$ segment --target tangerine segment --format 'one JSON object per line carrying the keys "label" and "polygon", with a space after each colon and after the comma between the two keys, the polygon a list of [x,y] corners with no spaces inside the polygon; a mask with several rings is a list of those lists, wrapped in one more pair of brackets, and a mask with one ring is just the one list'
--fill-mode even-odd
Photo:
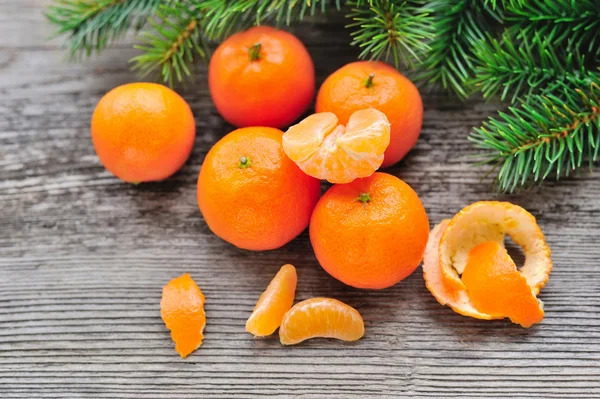
{"label": "tangerine segment", "polygon": [[331,112],[313,114],[296,125],[290,127],[284,135],[282,142],[285,153],[293,161],[308,175],[334,183],[348,183],[358,178],[371,176],[381,165],[384,158],[384,153],[390,142],[390,124],[385,114],[373,108],[367,108],[353,113],[345,126],[338,124],[338,118]]}
{"label": "tangerine segment", "polygon": [[466,289],[455,289],[448,282],[441,270],[438,258],[438,250],[441,236],[443,232],[450,220],[446,219],[432,229],[430,233],[423,260],[423,271],[425,283],[427,288],[441,305],[446,305],[452,308],[456,313],[475,318],[488,320],[494,318],[490,315],[479,311],[470,300]]}
{"label": "tangerine segment", "polygon": [[279,332],[281,343],[285,345],[296,344],[305,340],[318,337],[327,338],[334,338],[346,341],[354,341],[360,339],[364,334],[364,322],[357,310],[337,300],[329,298],[312,298],[296,304],[286,313],[281,324]]}
{"label": "tangerine segment", "polygon": [[189,274],[185,274],[172,280],[163,288],[162,297],[160,305],[161,309],[161,316],[166,326],[171,332],[171,336],[176,345],[176,350],[183,359],[195,350],[202,344],[203,335],[203,331],[206,324],[206,318],[204,310],[205,298],[201,291]]}
{"label": "tangerine segment", "polygon": [[469,296],[478,310],[489,314],[496,318],[509,317],[512,322],[527,328],[543,319],[544,315],[543,310],[523,275],[517,269],[515,264],[504,247],[495,242],[490,241],[479,244],[471,250],[461,279],[467,288]]}
{"label": "tangerine segment", "polygon": [[295,267],[289,264],[285,264],[279,271],[270,283],[265,291],[261,295],[256,305],[252,314],[246,324],[246,330],[256,336],[266,336],[270,335],[279,327],[286,312],[292,307],[294,299],[297,282],[297,276]]}
{"label": "tangerine segment", "polygon": [[481,201],[468,206],[455,215],[443,232],[439,247],[439,258],[440,266],[449,286],[456,290],[466,288],[460,277],[467,263],[469,253],[473,247],[484,242],[495,242],[502,246],[507,233],[515,243],[522,247],[525,258],[525,264],[519,269],[536,296],[548,280],[552,266],[550,251],[543,234],[534,216],[521,207],[507,202],[487,201]]}

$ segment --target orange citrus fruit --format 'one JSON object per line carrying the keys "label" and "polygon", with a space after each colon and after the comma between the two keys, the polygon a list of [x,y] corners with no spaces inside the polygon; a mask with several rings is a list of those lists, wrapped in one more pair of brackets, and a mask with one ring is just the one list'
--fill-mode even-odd
{"label": "orange citrus fruit", "polygon": [[410,186],[396,177],[389,174],[377,172],[370,177],[356,180],[348,184],[332,186],[318,202],[312,215],[310,226],[310,239],[317,258],[322,267],[331,275],[346,284],[358,288],[382,289],[392,286],[412,273],[422,260],[429,232],[429,222],[424,208],[418,196]]}
{"label": "orange citrus fruit", "polygon": [[466,287],[470,299],[481,312],[488,314],[495,318],[509,317],[512,322],[527,328],[543,319],[544,312],[523,275],[518,271],[516,266],[504,247],[497,242],[490,241],[476,245],[469,253],[467,263],[461,278]]}
{"label": "orange citrus fruit", "polygon": [[297,276],[295,267],[289,264],[283,266],[270,283],[265,291],[261,295],[251,315],[246,324],[246,330],[256,336],[267,336],[272,334],[279,327],[286,312],[292,307],[295,295],[297,280]]}
{"label": "orange citrus fruit", "polygon": [[[431,231],[423,262],[424,278],[428,289],[440,304],[449,306],[456,312],[463,315],[481,319],[495,319],[509,317],[512,321],[525,327],[538,322],[543,318],[543,310],[537,303],[536,296],[547,281],[552,267],[550,252],[543,235],[533,216],[521,207],[505,202],[481,201],[464,208],[450,220],[444,220]],[[525,255],[525,264],[518,270],[504,248],[505,235],[510,236],[514,242],[521,246]]]}
{"label": "orange citrus fruit", "polygon": [[238,247],[251,250],[265,250],[278,248],[290,241],[303,231],[308,225],[311,214],[320,194],[320,181],[304,174],[284,153],[281,142],[283,133],[279,130],[267,127],[250,127],[236,130],[226,135],[213,146],[206,156],[201,168],[197,185],[197,199],[200,210],[208,226],[216,235]]}
{"label": "orange citrus fruit", "polygon": [[285,153],[308,175],[321,179],[325,179],[332,183],[348,183],[357,178],[370,176],[378,169],[383,160],[383,154],[389,143],[390,131],[390,125],[385,115],[372,107],[353,113],[347,122],[346,126],[338,124],[338,119],[332,112],[320,113],[311,115],[296,125],[289,128],[283,137],[283,145]]}
{"label": "orange citrus fruit", "polygon": [[184,359],[202,344],[203,336],[203,331],[206,324],[206,318],[204,310],[205,298],[201,291],[189,274],[185,274],[172,280],[163,288],[162,297],[160,304],[161,312],[161,316],[166,326],[171,332],[171,336],[176,345],[176,350]]}
{"label": "orange citrus fruit", "polygon": [[190,155],[195,139],[196,130],[193,114],[185,100],[172,90],[162,85],[150,83],[132,83],[120,86],[107,93],[98,103],[93,114],[91,124],[91,134],[95,150],[104,167],[120,179],[134,183],[162,180],[170,176],[180,169]]}
{"label": "orange citrus fruit", "polygon": [[292,34],[266,26],[259,26],[230,36],[214,51],[209,66],[209,88],[215,106],[224,119],[237,127],[256,126],[267,126],[281,128],[290,124],[302,115],[312,102],[315,90],[315,74],[312,59],[303,44]]}
{"label": "orange citrus fruit", "polygon": [[370,107],[375,108],[384,113],[391,124],[390,143],[385,152],[385,158],[381,167],[388,167],[400,161],[414,146],[420,134],[423,117],[423,104],[419,91],[413,83],[388,64],[382,62],[368,61],[361,61],[348,64],[337,70],[327,78],[319,90],[316,102],[316,112],[332,112],[338,117],[341,124],[346,124],[352,114],[358,110]]}
{"label": "orange citrus fruit", "polygon": [[312,298],[295,304],[285,315],[279,329],[280,342],[285,345],[296,344],[311,338],[334,338],[346,341],[356,341],[364,335],[364,322],[358,311],[346,304],[337,300],[329,298]]}

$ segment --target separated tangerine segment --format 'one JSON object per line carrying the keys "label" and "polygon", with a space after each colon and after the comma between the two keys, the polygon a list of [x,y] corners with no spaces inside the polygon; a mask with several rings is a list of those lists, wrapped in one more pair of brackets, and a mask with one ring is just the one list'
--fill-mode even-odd
{"label": "separated tangerine segment", "polygon": [[265,291],[261,295],[256,305],[252,314],[246,324],[246,330],[256,336],[267,336],[272,334],[280,326],[286,312],[292,307],[294,299],[297,282],[297,275],[295,267],[289,264],[285,264],[279,271],[270,283]]}
{"label": "separated tangerine segment", "polygon": [[285,345],[296,344],[308,339],[320,337],[325,338],[334,338],[346,341],[356,341],[364,335],[364,322],[358,311],[346,304],[337,300],[329,298],[312,298],[295,304],[285,315],[279,329],[280,342]]}
{"label": "separated tangerine segment", "polygon": [[496,242],[491,241],[482,243],[474,247],[469,253],[468,260],[461,278],[467,289],[469,297],[479,311],[488,314],[494,318],[500,318],[509,317],[512,322],[528,328],[532,325],[540,322],[544,316],[544,312],[539,301],[535,296],[523,275],[518,271],[516,266],[504,247]]}
{"label": "separated tangerine segment", "polygon": [[189,274],[185,274],[172,280],[163,288],[162,297],[160,304],[161,310],[161,316],[166,326],[171,332],[171,336],[176,345],[176,350],[182,358],[186,357],[199,347],[202,343],[203,337],[203,331],[206,324],[206,318],[204,310],[205,297],[199,288]]}
{"label": "separated tangerine segment", "polygon": [[390,124],[385,114],[373,108],[367,108],[353,113],[350,117],[346,126],[339,124],[337,116],[330,112],[317,113],[306,118],[298,124],[290,127],[283,136],[282,144],[286,155],[299,166],[302,171],[313,177],[327,180],[332,183],[348,183],[358,178],[367,177],[373,174],[381,165],[384,159],[384,153],[390,142]]}

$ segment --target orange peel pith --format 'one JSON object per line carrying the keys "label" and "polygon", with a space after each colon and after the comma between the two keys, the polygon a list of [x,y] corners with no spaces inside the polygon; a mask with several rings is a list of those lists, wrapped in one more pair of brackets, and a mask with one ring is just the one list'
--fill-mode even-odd
{"label": "orange peel pith", "polygon": [[364,322],[358,311],[347,304],[331,298],[311,298],[295,304],[285,315],[279,329],[280,342],[285,345],[296,344],[311,338],[333,338],[345,341],[356,341],[364,335]]}
{"label": "orange peel pith", "polygon": [[[526,327],[538,322],[543,318],[543,309],[538,304],[536,296],[548,280],[552,267],[549,248],[543,234],[534,217],[523,208],[507,202],[481,201],[468,206],[455,215],[451,220],[444,220],[432,229],[424,256],[423,267],[426,286],[440,304],[449,306],[457,313],[480,319],[494,319],[508,317],[514,322]],[[524,264],[519,270],[503,248],[506,235],[522,248],[525,255]],[[466,279],[463,276],[468,264],[469,268]],[[502,306],[493,302],[504,301]],[[496,276],[487,279],[483,276]],[[475,251],[479,244],[483,246]],[[472,278],[476,274],[479,278]]]}
{"label": "orange peel pith", "polygon": [[185,274],[172,280],[163,288],[162,297],[160,304],[161,312],[161,316],[166,326],[171,332],[171,336],[176,345],[176,350],[182,358],[186,357],[199,347],[202,343],[203,337],[203,331],[206,324],[206,318],[204,310],[205,298],[201,291],[189,274]]}
{"label": "orange peel pith", "polygon": [[264,337],[272,334],[280,325],[286,312],[292,307],[294,299],[297,282],[297,275],[295,267],[289,264],[285,264],[279,271],[269,284],[267,288],[261,295],[250,317],[246,323],[246,330],[250,333],[257,337]]}

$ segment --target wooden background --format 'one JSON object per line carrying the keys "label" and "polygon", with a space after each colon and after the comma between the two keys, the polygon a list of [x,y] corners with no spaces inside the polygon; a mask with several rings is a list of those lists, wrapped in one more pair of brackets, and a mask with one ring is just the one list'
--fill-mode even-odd
{"label": "wooden background", "polygon": [[[316,263],[306,233],[282,249],[258,254],[235,249],[210,233],[197,208],[195,196],[197,174],[208,148],[230,129],[213,109],[207,89],[205,67],[198,70],[196,83],[182,93],[190,103],[198,125],[195,149],[185,167],[168,181],[134,186],[118,181],[100,166],[90,140],[89,121],[97,100],[112,87],[138,79],[129,70],[127,60],[135,54],[129,38],[85,64],[65,64],[59,40],[45,41],[51,30],[41,13],[48,1],[0,0],[0,398],[202,398],[299,397],[303,398],[402,397],[456,398],[481,397],[600,398],[600,249],[600,182],[597,173],[546,186],[541,190],[513,196],[492,195],[489,184],[479,182],[485,169],[469,166],[474,151],[466,138],[469,131],[497,107],[474,100],[465,104],[439,94],[425,94],[425,121],[419,145],[391,172],[408,182],[421,196],[432,223],[448,217],[473,200],[506,199],[524,206],[538,218],[553,251],[554,271],[540,298],[545,302],[546,319],[528,331],[506,321],[485,322],[463,317],[438,304],[425,288],[420,270],[393,288],[376,292],[351,289],[329,277]],[[297,266],[299,275],[298,301],[314,296],[332,296],[355,306],[365,318],[366,336],[355,344],[317,339],[294,347],[281,347],[276,337],[254,340],[243,328],[258,296],[281,265],[288,262]],[[207,323],[204,346],[187,359],[180,359],[160,318],[159,305],[162,285],[184,272],[190,272],[206,295]],[[356,56],[342,23],[319,22],[296,29],[314,58],[319,80]]]}

